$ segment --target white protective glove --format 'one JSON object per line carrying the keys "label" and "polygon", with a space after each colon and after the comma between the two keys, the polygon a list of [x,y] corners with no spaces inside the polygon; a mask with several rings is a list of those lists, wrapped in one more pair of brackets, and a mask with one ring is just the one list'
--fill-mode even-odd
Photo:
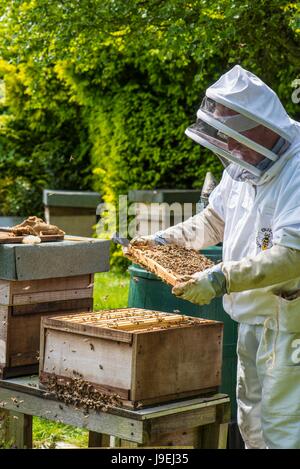
{"label": "white protective glove", "polygon": [[192,275],[189,280],[178,284],[173,287],[172,293],[181,298],[200,305],[208,304],[216,297],[221,296],[226,293],[226,279],[220,267],[220,264],[213,267],[202,272],[198,272]]}
{"label": "white protective glove", "polygon": [[130,243],[131,246],[136,246],[134,247],[143,246],[149,246],[167,244],[167,241],[161,236],[161,232],[154,233],[156,234],[145,236],[138,236],[132,239]]}

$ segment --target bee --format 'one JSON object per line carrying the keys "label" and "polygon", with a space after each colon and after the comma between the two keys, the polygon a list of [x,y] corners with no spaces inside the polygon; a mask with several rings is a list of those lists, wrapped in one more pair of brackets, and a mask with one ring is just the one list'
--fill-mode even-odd
{"label": "bee", "polygon": [[261,243],[261,249],[263,250],[267,250],[270,246],[272,244],[271,241],[271,237],[272,233],[271,230],[263,229],[262,228],[263,236]]}

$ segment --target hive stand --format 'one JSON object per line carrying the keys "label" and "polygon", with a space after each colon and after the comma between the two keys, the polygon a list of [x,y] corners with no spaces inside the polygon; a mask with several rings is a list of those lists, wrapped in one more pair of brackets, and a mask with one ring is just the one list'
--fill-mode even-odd
{"label": "hive stand", "polygon": [[153,406],[138,410],[131,410],[120,407],[112,407],[106,412],[92,410],[88,411],[54,400],[44,391],[38,388],[38,380],[37,376],[0,380],[0,407],[2,414],[9,415],[9,423],[0,432],[0,439],[5,445],[20,448],[32,448],[32,416],[36,416],[89,430],[89,447],[109,447],[109,440],[114,447],[140,447],[181,446],[195,448],[226,449],[228,424],[230,417],[230,401],[228,396],[224,394],[216,394],[207,398],[199,397]]}

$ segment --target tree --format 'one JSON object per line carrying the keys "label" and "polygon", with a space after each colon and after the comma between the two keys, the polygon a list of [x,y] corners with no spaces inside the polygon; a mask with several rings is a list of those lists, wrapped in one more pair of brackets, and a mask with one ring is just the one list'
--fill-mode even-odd
{"label": "tree", "polygon": [[[52,181],[60,188],[79,186],[85,188],[90,182],[89,173],[91,164],[94,175],[94,188],[104,193],[106,200],[116,200],[118,193],[126,193],[129,188],[200,187],[207,169],[219,175],[221,168],[214,156],[187,139],[184,135],[185,127],[195,119],[195,113],[207,86],[237,62],[256,73],[277,91],[288,111],[296,118],[299,107],[291,101],[292,83],[299,75],[299,7],[298,3],[275,0],[236,1],[232,0],[209,1],[157,0],[40,0],[5,0],[2,6],[0,53],[2,57],[2,75],[5,79],[7,99],[2,111],[2,166],[4,176],[10,166],[8,154],[12,155],[10,176],[12,181],[17,170],[15,163],[21,161],[22,173],[27,168],[28,181],[34,189]],[[32,164],[37,168],[36,177],[31,177]],[[83,179],[80,172],[87,170]]]}

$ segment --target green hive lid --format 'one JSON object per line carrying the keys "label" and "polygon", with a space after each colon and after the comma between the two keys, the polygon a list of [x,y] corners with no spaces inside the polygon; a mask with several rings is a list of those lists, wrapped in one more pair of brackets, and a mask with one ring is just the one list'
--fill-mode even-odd
{"label": "green hive lid", "polygon": [[176,202],[183,203],[196,203],[199,201],[201,193],[201,189],[192,190],[188,190],[182,189],[183,190],[169,189],[159,189],[155,190],[130,190],[128,194],[128,198],[129,202],[156,203],[163,203],[161,202],[172,203]]}
{"label": "green hive lid", "polygon": [[83,191],[72,191],[56,190],[44,189],[43,194],[43,201],[44,205],[49,206],[77,207],[92,208],[96,208],[101,201],[101,197],[99,193],[95,192]]}
{"label": "green hive lid", "polygon": [[73,276],[99,272],[109,271],[109,259],[110,241],[91,238],[84,238],[74,237],[74,241],[68,240],[53,242],[48,242],[35,245],[17,244],[0,244],[0,279],[13,280],[31,280]]}

